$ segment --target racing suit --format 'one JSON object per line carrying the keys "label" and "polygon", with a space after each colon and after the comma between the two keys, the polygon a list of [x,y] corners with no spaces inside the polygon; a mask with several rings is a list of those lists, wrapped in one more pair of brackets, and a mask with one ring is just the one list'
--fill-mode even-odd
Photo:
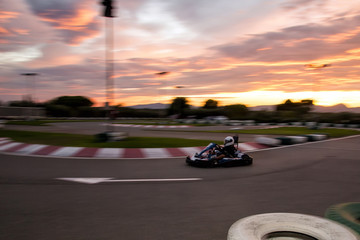
{"label": "racing suit", "polygon": [[232,145],[228,146],[223,146],[225,147],[221,148],[220,153],[224,155],[226,157],[236,157],[236,153],[237,149],[233,146],[235,145]]}

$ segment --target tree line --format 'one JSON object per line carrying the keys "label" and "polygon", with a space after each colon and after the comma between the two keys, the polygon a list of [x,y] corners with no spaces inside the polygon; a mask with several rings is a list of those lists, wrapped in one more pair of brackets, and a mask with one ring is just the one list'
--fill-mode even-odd
{"label": "tree line", "polygon": [[201,107],[195,107],[191,106],[188,99],[184,97],[177,97],[172,100],[167,109],[137,109],[126,107],[120,105],[116,106],[112,106],[110,110],[103,107],[93,107],[94,102],[88,98],[83,96],[60,96],[43,103],[35,103],[31,101],[14,101],[9,103],[10,106],[25,107],[43,107],[46,111],[46,116],[51,117],[110,117],[114,118],[119,117],[137,117],[160,118],[164,117],[183,118],[196,118],[200,119],[212,116],[225,116],[232,120],[254,120],[257,122],[286,122],[309,121],[340,123],[360,123],[360,114],[350,113],[316,113],[312,111],[314,105],[312,100],[307,99],[296,102],[289,99],[275,106],[272,111],[263,110],[257,111],[251,111],[245,104],[235,104],[223,106],[219,106],[219,101],[212,99],[206,100]]}

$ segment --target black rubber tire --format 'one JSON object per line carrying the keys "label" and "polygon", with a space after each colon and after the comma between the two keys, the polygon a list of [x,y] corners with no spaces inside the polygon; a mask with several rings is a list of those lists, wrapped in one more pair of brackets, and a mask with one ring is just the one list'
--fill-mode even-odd
{"label": "black rubber tire", "polygon": [[[268,236],[281,233],[281,237],[288,237],[287,235],[291,236],[295,234],[298,236],[302,236],[306,237],[298,239],[315,239],[338,240],[360,240],[359,236],[354,232],[342,225],[333,221],[327,219],[309,215],[290,213],[267,213],[265,214],[253,215],[239,220],[232,225],[228,232],[227,240],[258,240],[269,239]],[[295,239],[293,237],[284,239]]]}

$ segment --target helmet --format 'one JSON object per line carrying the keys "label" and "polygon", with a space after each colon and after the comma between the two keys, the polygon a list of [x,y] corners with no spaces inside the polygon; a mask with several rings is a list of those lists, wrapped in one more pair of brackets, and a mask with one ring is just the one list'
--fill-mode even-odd
{"label": "helmet", "polygon": [[224,140],[224,146],[227,146],[234,145],[234,138],[230,136],[227,136]]}

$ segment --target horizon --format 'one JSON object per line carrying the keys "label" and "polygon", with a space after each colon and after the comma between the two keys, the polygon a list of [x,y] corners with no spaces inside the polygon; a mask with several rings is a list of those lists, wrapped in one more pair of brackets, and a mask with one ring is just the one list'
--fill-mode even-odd
{"label": "horizon", "polygon": [[0,11],[0,65],[2,72],[0,79],[0,102],[19,101],[28,97],[38,102],[44,102],[56,96],[87,96],[98,106],[104,106],[106,101],[105,58],[105,21],[114,21],[114,71],[110,79],[114,81],[114,98],[111,104],[136,105],[154,101],[168,103],[177,96],[186,97],[192,105],[201,106],[208,99],[218,100],[221,106],[240,103],[250,107],[262,105],[277,105],[288,99],[299,101],[303,99],[313,99],[316,105],[327,106],[343,104],[351,108],[360,107],[360,44],[360,1],[342,2],[338,0],[276,0],[272,1],[260,0],[241,2],[235,0],[195,2],[180,0],[165,1],[161,0],[114,0],[114,18],[102,17],[103,7],[99,1],[88,0],[70,1],[49,0],[44,2],[33,0],[9,1]]}
{"label": "horizon", "polygon": [[[154,102],[155,103],[141,104],[125,106],[123,107],[131,107],[140,106],[157,105],[155,104],[169,105],[168,103],[164,103]],[[345,106],[347,108],[352,108],[343,103],[337,103],[339,104],[331,105],[323,105],[313,104],[313,106],[324,107],[330,107],[341,106]],[[281,104],[283,104],[286,100],[282,101],[284,102],[278,104],[272,105],[264,105],[248,106],[244,104],[245,106],[250,108],[263,107],[268,107],[275,106]],[[218,105],[218,107],[222,107],[227,105]],[[190,106],[197,107],[203,107],[201,106],[196,106],[192,105]],[[358,107],[355,107],[353,108],[357,108]],[[240,102],[239,104],[241,104]]]}
{"label": "horizon", "polygon": [[[205,104],[206,100],[214,100],[218,102],[218,107],[221,107],[234,104],[239,104],[244,105],[251,108],[258,107],[274,106],[279,105],[285,103],[285,101],[289,100],[293,102],[299,102],[303,100],[314,100],[312,99],[305,99],[307,98],[297,100],[291,99],[284,99],[280,102],[272,104],[251,105],[249,105],[239,102],[233,102],[229,104],[223,104],[219,101],[216,99],[208,98],[210,99],[207,99],[199,105],[195,105],[190,102],[189,103],[190,106],[197,107],[201,107]],[[143,106],[160,104],[165,105],[170,105],[172,100],[168,100],[170,101],[166,103],[156,102],[146,103],[142,103],[131,105],[121,105],[121,107],[129,107],[138,106],[145,105]],[[318,104],[315,102],[313,102],[313,107],[314,106],[327,107],[332,107],[340,105],[344,105],[347,108],[360,108],[360,107],[352,107],[344,103],[337,103],[329,105],[326,105]],[[57,98],[61,96],[59,96],[54,98],[43,101],[24,100],[17,100],[13,101],[3,102],[2,103],[6,105],[10,104],[11,102],[24,101],[30,101],[35,103],[42,104]],[[94,100],[85,96],[81,96],[87,98],[93,102],[93,106],[91,107],[104,107],[104,105],[100,105],[93,101]],[[178,96],[173,98],[174,100],[174,98],[181,97],[182,96]],[[112,105],[115,106],[117,105]]]}

